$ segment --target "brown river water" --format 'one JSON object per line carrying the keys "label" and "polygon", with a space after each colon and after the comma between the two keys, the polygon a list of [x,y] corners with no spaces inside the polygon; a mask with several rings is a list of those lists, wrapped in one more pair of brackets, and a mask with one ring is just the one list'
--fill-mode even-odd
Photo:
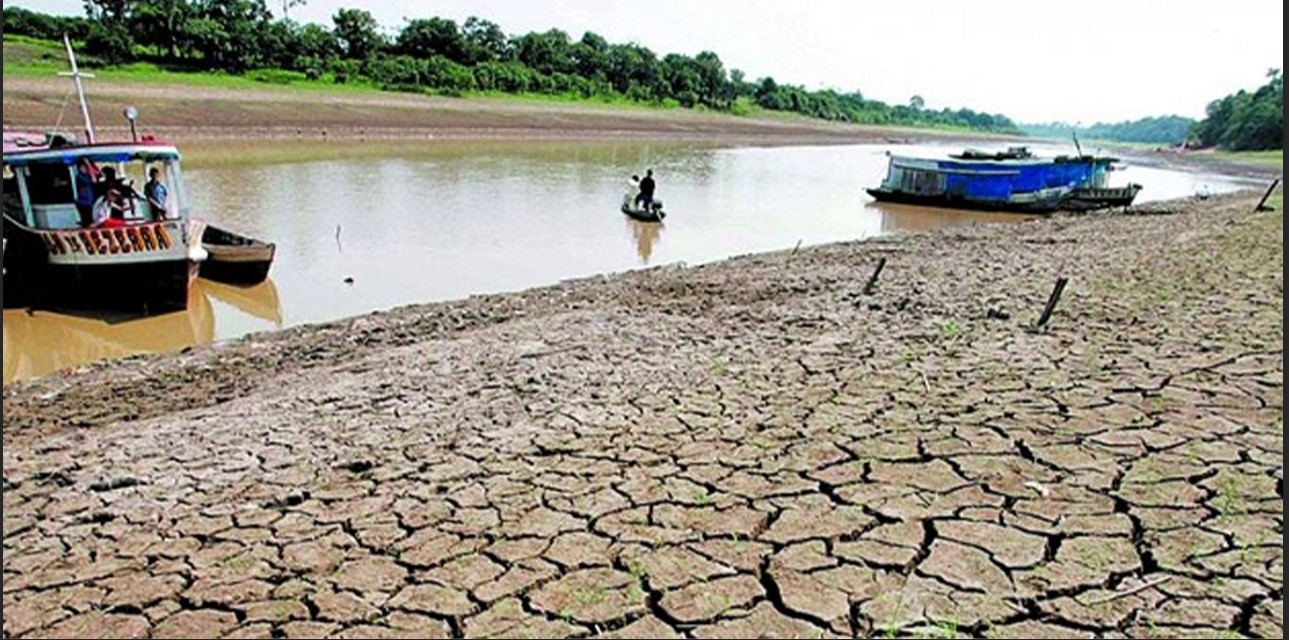
{"label": "brown river water", "polygon": [[[269,282],[248,289],[198,280],[186,311],[139,319],[6,309],[3,316],[3,382],[33,378],[98,360],[168,351],[283,327],[332,320],[412,303],[462,298],[474,294],[519,290],[569,279],[676,262],[695,264],[751,253],[981,222],[1015,222],[1026,217],[873,203],[864,188],[878,185],[885,173],[887,150],[902,154],[947,153],[959,147],[882,145],[730,147],[619,141],[591,143],[432,143],[414,149],[393,146],[388,154],[268,164],[192,163],[184,174],[196,217],[278,244]],[[1113,174],[1111,184],[1142,183],[1138,203],[1253,186],[1229,177],[1139,166],[1129,158],[1123,171]],[[653,167],[668,216],[661,225],[628,220],[618,209],[630,175]],[[1071,149],[1031,145],[1038,154],[1071,153]]]}

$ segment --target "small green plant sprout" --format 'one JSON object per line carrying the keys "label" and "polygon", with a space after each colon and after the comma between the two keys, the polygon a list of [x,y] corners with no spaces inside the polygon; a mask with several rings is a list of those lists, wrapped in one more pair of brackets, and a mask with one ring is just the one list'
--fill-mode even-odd
{"label": "small green plant sprout", "polygon": [[943,323],[941,329],[942,336],[947,339],[952,339],[958,337],[962,332],[962,328],[955,318],[950,318]]}

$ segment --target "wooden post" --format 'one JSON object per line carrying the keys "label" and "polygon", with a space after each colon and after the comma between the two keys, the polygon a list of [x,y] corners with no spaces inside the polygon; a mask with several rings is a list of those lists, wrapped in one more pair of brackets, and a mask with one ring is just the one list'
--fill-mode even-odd
{"label": "wooden post", "polygon": [[1255,209],[1255,212],[1270,211],[1274,209],[1273,207],[1266,207],[1265,203],[1272,194],[1280,182],[1280,179],[1276,178],[1263,196]]}
{"label": "wooden post", "polygon": [[1063,277],[1059,277],[1039,320],[1033,325],[1033,329],[1039,331],[1043,330],[1046,326],[1060,298],[1069,278]]}
{"label": "wooden post", "polygon": [[872,294],[875,288],[877,280],[886,263],[886,258],[884,257],[879,260],[879,263],[867,282],[863,290],[864,294]]}

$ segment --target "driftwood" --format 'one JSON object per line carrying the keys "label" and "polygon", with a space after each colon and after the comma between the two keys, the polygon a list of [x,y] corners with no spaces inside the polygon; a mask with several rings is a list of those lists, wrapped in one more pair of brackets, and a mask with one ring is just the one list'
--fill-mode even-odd
{"label": "driftwood", "polygon": [[863,292],[866,294],[872,294],[875,289],[877,280],[885,265],[887,260],[884,256],[879,261],[877,266],[864,287]]}
{"label": "driftwood", "polygon": [[1067,277],[1059,277],[1044,309],[1038,321],[1034,324],[1032,328],[1037,331],[1043,330],[1047,324],[1059,300],[1068,281]]}
{"label": "driftwood", "polygon": [[1270,211],[1275,208],[1265,206],[1266,202],[1280,183],[1280,179],[1276,178],[1264,194],[1258,204],[1255,208],[1255,212]]}

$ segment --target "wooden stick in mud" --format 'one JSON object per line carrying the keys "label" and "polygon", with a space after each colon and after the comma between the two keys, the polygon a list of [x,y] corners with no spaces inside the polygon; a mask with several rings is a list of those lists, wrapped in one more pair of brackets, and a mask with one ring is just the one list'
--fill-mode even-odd
{"label": "wooden stick in mud", "polygon": [[864,294],[872,294],[876,285],[878,278],[886,263],[886,258],[882,257],[879,261],[878,265],[868,280],[863,290]]}
{"label": "wooden stick in mud", "polygon": [[1036,330],[1042,330],[1046,326],[1060,298],[1069,278],[1063,277],[1059,277],[1046,305],[1039,319],[1033,327]]}
{"label": "wooden stick in mud", "polygon": [[1256,207],[1255,212],[1269,211],[1274,209],[1272,207],[1266,207],[1265,203],[1272,194],[1281,181],[1277,177],[1265,193]]}

